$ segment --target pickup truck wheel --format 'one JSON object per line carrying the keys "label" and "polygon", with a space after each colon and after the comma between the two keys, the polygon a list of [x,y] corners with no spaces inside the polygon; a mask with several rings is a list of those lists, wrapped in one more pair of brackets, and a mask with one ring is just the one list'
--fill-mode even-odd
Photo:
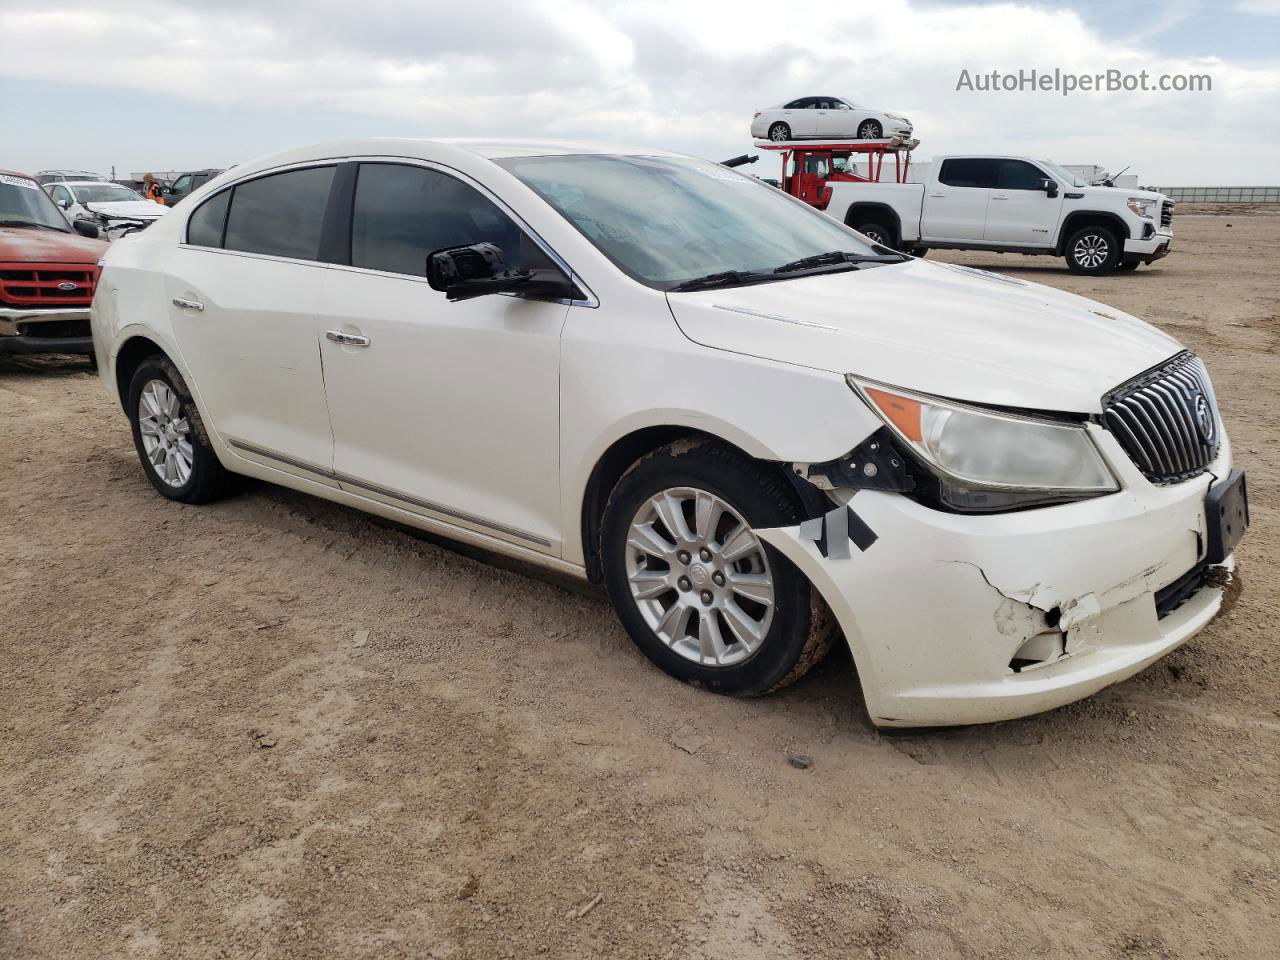
{"label": "pickup truck wheel", "polygon": [[734,448],[715,441],[684,441],[661,448],[643,459],[619,481],[606,506],[602,535],[602,556],[606,587],[620,619],[636,645],[654,663],[673,677],[720,694],[750,696],[765,694],[799,678],[828,652],[835,632],[828,609],[798,569],[753,533],[753,529],[794,525],[802,520],[801,508],[783,478],[765,470]]}
{"label": "pickup truck wheel", "polygon": [[878,121],[867,119],[859,126],[857,138],[867,140],[875,140],[882,139],[883,133],[881,125]]}
{"label": "pickup truck wheel", "polygon": [[778,142],[790,141],[791,137],[791,131],[788,124],[781,122],[777,122],[770,126],[768,136],[771,141]]}
{"label": "pickup truck wheel", "polygon": [[868,221],[857,225],[853,228],[872,241],[886,247],[893,248],[894,244],[893,234],[887,227],[880,223],[872,221]]}
{"label": "pickup truck wheel", "polygon": [[157,355],[143,360],[133,376],[128,393],[127,407],[136,449],[145,473],[155,489],[169,499],[191,504],[202,504],[218,499],[230,489],[232,476],[221,464],[209,441],[189,390],[179,372],[167,358]]}
{"label": "pickup truck wheel", "polygon": [[1088,275],[1102,275],[1114,269],[1122,256],[1122,251],[1117,237],[1111,229],[1101,226],[1086,226],[1072,234],[1065,247],[1065,260],[1071,272]]}

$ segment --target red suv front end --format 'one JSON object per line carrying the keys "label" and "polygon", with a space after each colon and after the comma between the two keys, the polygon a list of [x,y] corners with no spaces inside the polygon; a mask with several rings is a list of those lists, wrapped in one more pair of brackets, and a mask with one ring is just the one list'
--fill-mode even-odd
{"label": "red suv front end", "polygon": [[89,354],[93,352],[88,313],[99,271],[98,263],[108,247],[105,242],[77,234],[32,177],[0,170],[0,354],[64,353]]}

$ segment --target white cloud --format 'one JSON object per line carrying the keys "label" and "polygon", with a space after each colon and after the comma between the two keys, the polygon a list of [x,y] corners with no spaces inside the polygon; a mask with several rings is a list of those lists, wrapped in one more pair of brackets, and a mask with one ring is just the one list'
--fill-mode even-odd
{"label": "white cloud", "polygon": [[1280,0],[1244,0],[1235,4],[1234,9],[1241,12],[1267,16],[1280,16]]}
{"label": "white cloud", "polygon": [[[0,75],[175,94],[194,103],[181,128],[186,140],[202,136],[199,103],[259,111],[338,111],[384,118],[388,134],[588,137],[666,146],[720,158],[749,148],[744,126],[754,109],[808,92],[843,94],[911,116],[925,145],[921,152],[999,148],[1053,156],[1064,162],[1133,163],[1144,180],[1218,182],[1244,179],[1280,181],[1280,59],[1252,63],[1159,56],[1136,40],[1119,40],[1095,31],[1071,10],[1022,5],[917,7],[905,0],[826,5],[816,17],[788,15],[777,3],[752,0],[644,0],[622,3],[575,0],[486,0],[482,3],[315,0],[141,0],[126,4],[33,0],[28,7],[0,7]],[[1077,94],[956,92],[959,72],[1055,68],[1082,73],[1122,70],[1213,75],[1213,93]],[[1240,7],[1275,9],[1280,0],[1247,0]],[[1235,169],[1223,170],[1227,147],[1245,138],[1244,146],[1231,146]],[[343,130],[325,129],[312,139],[340,137]]]}

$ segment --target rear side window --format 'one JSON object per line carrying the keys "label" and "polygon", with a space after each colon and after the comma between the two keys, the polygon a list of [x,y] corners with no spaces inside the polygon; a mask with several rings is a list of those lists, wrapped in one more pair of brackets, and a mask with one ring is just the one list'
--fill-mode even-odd
{"label": "rear side window", "polygon": [[197,208],[189,219],[187,231],[189,244],[210,247],[221,247],[228,208],[233,191],[227,190],[218,194]]}
{"label": "rear side window", "polygon": [[502,249],[507,269],[520,269],[535,265],[529,261],[534,256],[522,232],[509,217],[479,191],[453,177],[434,170],[401,164],[361,163],[355,189],[352,222],[351,265],[420,277],[425,275],[427,255],[443,248],[491,241]]}
{"label": "rear side window", "polygon": [[318,259],[326,207],[335,168],[328,166],[296,170],[267,176],[237,185],[234,189],[226,224],[224,245],[226,249],[308,260]]}
{"label": "rear side window", "polygon": [[995,182],[995,161],[983,158],[956,158],[943,160],[939,175],[939,181],[947,186],[960,187],[991,188]]}
{"label": "rear side window", "polygon": [[1025,161],[1013,159],[1003,159],[998,161],[997,186],[1002,189],[1027,190],[1038,191],[1043,190],[1043,180],[1047,178],[1046,174],[1032,164]]}

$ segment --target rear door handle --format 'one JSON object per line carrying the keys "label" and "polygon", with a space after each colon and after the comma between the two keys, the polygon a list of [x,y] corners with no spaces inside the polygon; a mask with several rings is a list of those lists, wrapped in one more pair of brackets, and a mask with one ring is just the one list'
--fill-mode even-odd
{"label": "rear door handle", "polygon": [[349,334],[335,330],[328,330],[325,335],[327,339],[336,343],[353,346],[366,347],[370,345],[370,339],[364,336]]}
{"label": "rear door handle", "polygon": [[929,195],[932,198],[945,198],[946,195],[943,193],[934,193]]}
{"label": "rear door handle", "polygon": [[183,309],[187,309],[199,312],[203,311],[205,307],[204,303],[194,300],[179,297],[175,297],[171,299],[173,304]]}
{"label": "rear door handle", "polygon": [[1007,200],[1009,196],[1005,195],[998,195],[994,194],[990,196],[992,200]]}

